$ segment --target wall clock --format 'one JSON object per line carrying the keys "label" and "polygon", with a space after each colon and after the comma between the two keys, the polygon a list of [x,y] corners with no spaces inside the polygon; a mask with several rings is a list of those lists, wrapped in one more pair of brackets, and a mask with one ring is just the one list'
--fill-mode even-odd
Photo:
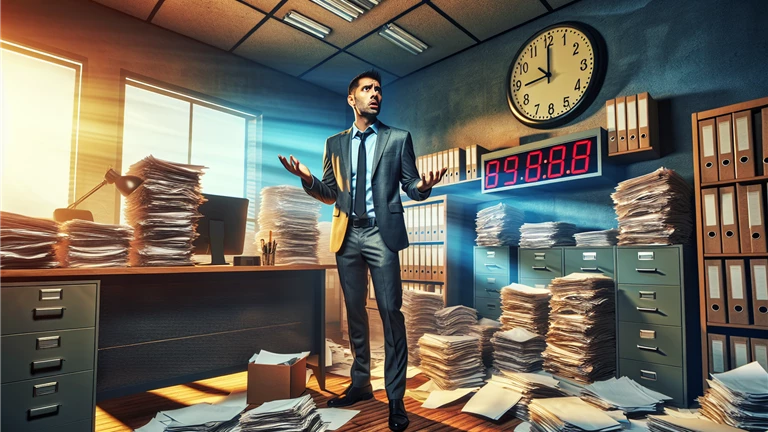
{"label": "wall clock", "polygon": [[595,98],[603,82],[607,61],[607,55],[604,41],[597,31],[585,24],[573,22],[564,22],[547,27],[535,34],[524,43],[515,56],[510,66],[506,83],[508,103],[514,115],[524,124],[536,128],[550,128],[562,125],[573,119],[583,112]]}

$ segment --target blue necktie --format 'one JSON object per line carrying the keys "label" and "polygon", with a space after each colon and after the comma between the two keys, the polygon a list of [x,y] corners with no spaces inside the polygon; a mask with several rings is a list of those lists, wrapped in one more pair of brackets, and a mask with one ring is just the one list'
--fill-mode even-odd
{"label": "blue necktie", "polygon": [[361,218],[366,217],[367,212],[366,207],[366,186],[367,168],[365,142],[366,138],[372,134],[373,130],[369,128],[364,132],[358,131],[355,136],[356,138],[360,138],[360,142],[358,154],[356,177],[356,184],[354,206],[354,213]]}

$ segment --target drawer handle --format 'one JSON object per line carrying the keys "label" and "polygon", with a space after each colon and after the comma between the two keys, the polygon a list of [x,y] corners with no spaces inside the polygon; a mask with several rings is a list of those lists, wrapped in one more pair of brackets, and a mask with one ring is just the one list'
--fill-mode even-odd
{"label": "drawer handle", "polygon": [[63,307],[51,307],[47,308],[34,308],[33,315],[34,319],[43,318],[59,318],[63,317],[63,315],[65,308]]}
{"label": "drawer handle", "polygon": [[38,350],[56,348],[60,347],[61,343],[60,336],[51,336],[47,337],[41,337],[37,338],[36,343],[36,349]]}
{"label": "drawer handle", "polygon": [[487,279],[487,283],[490,284],[495,284],[496,282],[496,278],[485,278]]}
{"label": "drawer handle", "polygon": [[546,266],[532,266],[532,269],[535,270],[540,271],[544,271],[548,270],[548,267]]}
{"label": "drawer handle", "polygon": [[640,370],[640,378],[643,379],[651,381],[656,381],[657,379],[657,373],[652,371],[642,370]]}
{"label": "drawer handle", "polygon": [[32,373],[44,370],[53,369],[61,369],[63,366],[63,358],[58,358],[54,359],[44,360],[32,362]]}
{"label": "drawer handle", "polygon": [[502,268],[498,265],[493,263],[487,263],[483,264],[487,267],[492,268],[497,268],[501,269]]}
{"label": "drawer handle", "polygon": [[486,251],[486,257],[489,258],[495,258],[495,251]]}
{"label": "drawer handle", "polygon": [[638,272],[645,273],[655,273],[659,270],[656,268],[636,268],[637,273]]}
{"label": "drawer handle", "polygon": [[486,292],[491,293],[499,293],[500,295],[500,291],[499,290],[487,289],[486,288]]}
{"label": "drawer handle", "polygon": [[600,271],[597,267],[580,267],[581,271],[591,271],[595,272]]}
{"label": "drawer handle", "polygon": [[33,397],[45,396],[46,395],[54,394],[58,392],[58,382],[50,382],[43,384],[38,384],[33,386]]}
{"label": "drawer handle", "polygon": [[652,308],[640,307],[636,307],[637,311],[644,312],[656,313],[658,312],[658,308]]}
{"label": "drawer handle", "polygon": [[659,352],[659,348],[657,347],[652,347],[641,345],[637,345],[637,348],[641,350],[656,352]]}
{"label": "drawer handle", "polygon": [[487,307],[490,309],[496,309],[496,305],[494,304],[487,304]]}
{"label": "drawer handle", "polygon": [[56,415],[58,414],[60,405],[56,404],[42,407],[29,409],[28,413],[29,419],[45,416]]}
{"label": "drawer handle", "polygon": [[649,291],[640,291],[638,292],[640,300],[641,299],[656,299],[656,293],[654,290],[653,292]]}
{"label": "drawer handle", "polygon": [[39,296],[40,301],[53,300],[62,300],[62,288],[57,289],[40,289],[40,298]]}

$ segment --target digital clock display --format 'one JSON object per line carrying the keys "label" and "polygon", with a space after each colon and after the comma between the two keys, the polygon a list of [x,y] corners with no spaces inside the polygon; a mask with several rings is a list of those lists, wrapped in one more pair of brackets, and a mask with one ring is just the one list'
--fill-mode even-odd
{"label": "digital clock display", "polygon": [[563,137],[558,137],[540,142],[503,150],[483,155],[482,160],[483,164],[482,187],[483,192],[535,186],[597,176],[601,176],[602,144],[602,129],[578,133]]}

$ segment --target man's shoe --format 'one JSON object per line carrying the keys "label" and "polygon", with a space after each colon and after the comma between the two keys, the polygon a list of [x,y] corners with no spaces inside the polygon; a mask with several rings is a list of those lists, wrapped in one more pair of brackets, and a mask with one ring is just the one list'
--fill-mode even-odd
{"label": "man's shoe", "polygon": [[350,406],[360,401],[368,400],[373,398],[372,387],[370,384],[364,387],[355,387],[351,386],[346,389],[342,395],[328,400],[327,406],[333,408],[337,408]]}
{"label": "man's shoe", "polygon": [[402,399],[389,400],[389,428],[393,431],[397,432],[406,430],[409,424],[409,420]]}

